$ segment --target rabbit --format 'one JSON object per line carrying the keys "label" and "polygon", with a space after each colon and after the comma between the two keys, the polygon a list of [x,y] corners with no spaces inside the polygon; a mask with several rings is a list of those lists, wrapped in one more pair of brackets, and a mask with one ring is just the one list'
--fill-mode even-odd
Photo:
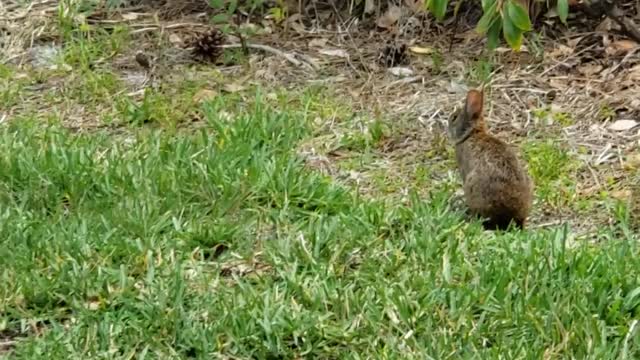
{"label": "rabbit", "polygon": [[457,163],[463,183],[464,198],[471,215],[483,218],[484,228],[488,230],[506,230],[512,222],[518,229],[524,229],[527,218],[529,214],[533,198],[533,183],[528,172],[522,165],[513,150],[503,141],[488,133],[486,124],[483,117],[483,90],[469,90],[466,96],[464,107],[454,112],[450,118],[448,126],[449,135],[455,146],[455,154]]}

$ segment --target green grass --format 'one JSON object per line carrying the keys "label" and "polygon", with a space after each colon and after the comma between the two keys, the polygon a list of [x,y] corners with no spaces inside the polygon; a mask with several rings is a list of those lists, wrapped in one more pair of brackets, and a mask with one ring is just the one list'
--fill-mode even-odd
{"label": "green grass", "polygon": [[[628,232],[624,218],[612,228],[602,228],[598,243],[575,242],[569,228],[506,233],[483,232],[478,223],[465,223],[461,214],[449,209],[450,191],[433,192],[422,198],[413,195],[408,205],[366,199],[305,168],[294,152],[295,145],[313,133],[314,116],[305,110],[275,111],[258,99],[231,119],[219,115],[225,106],[222,98],[203,107],[207,126],[190,132],[160,131],[134,127],[126,137],[104,133],[76,134],[26,121],[0,128],[0,305],[0,335],[20,338],[10,356],[19,360],[46,357],[50,359],[193,358],[208,359],[225,356],[262,359],[320,358],[435,358],[637,358],[640,354],[640,337],[629,329],[640,316],[640,259],[636,236]],[[540,177],[554,179],[540,169]]]}
{"label": "green grass", "polygon": [[534,181],[537,198],[552,208],[560,208],[576,204],[576,172],[580,164],[568,151],[554,141],[550,140],[530,140],[525,143],[523,147],[523,152],[529,167],[530,173]]}

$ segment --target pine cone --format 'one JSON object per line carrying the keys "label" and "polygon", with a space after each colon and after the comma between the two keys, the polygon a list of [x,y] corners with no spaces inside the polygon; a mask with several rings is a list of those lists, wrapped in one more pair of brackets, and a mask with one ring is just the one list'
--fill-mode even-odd
{"label": "pine cone", "polygon": [[193,55],[201,60],[215,63],[222,54],[224,49],[220,46],[224,44],[225,40],[225,35],[216,28],[213,28],[196,36],[193,42]]}

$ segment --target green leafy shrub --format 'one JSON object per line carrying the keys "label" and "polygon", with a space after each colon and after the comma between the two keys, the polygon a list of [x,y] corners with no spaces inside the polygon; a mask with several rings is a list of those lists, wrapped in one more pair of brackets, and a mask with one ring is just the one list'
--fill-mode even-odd
{"label": "green leafy shrub", "polygon": [[[515,0],[481,0],[483,15],[477,24],[476,29],[479,33],[487,35],[489,48],[496,48],[500,40],[500,35],[502,35],[510,47],[516,50],[520,49],[523,40],[523,36],[525,32],[532,30],[532,25],[528,11],[522,4]],[[425,0],[426,8],[437,18],[441,20],[445,17],[447,8],[449,4],[449,0]],[[566,24],[569,10],[568,0],[558,0],[556,4],[556,11],[561,21]]]}

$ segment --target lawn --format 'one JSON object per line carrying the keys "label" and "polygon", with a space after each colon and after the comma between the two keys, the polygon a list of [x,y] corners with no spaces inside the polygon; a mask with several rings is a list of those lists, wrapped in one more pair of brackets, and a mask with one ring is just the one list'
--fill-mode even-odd
{"label": "lawn", "polygon": [[0,328],[4,337],[14,339],[10,354],[16,358],[213,358],[557,358],[634,358],[640,354],[636,325],[640,303],[638,240],[626,227],[622,208],[618,225],[602,229],[597,243],[574,242],[569,227],[501,233],[484,232],[478,223],[466,223],[462,214],[450,208],[450,192],[433,192],[424,198],[412,195],[406,204],[367,199],[306,168],[292,148],[312,131],[304,112],[289,112],[264,106],[258,94],[254,103],[232,119],[219,116],[225,99],[203,105],[206,125],[197,130],[177,132],[132,129],[125,137],[98,133],[74,134],[55,125],[45,126],[27,121],[3,126],[0,133],[2,271]]}
{"label": "lawn", "polygon": [[[270,59],[243,58],[235,49],[226,54],[240,65],[172,64],[168,34],[138,35],[139,25],[78,26],[73,14],[51,11],[51,23],[28,25],[55,32],[58,41],[51,49],[37,42],[40,63],[2,60],[0,71],[0,358],[15,359],[525,359],[640,359],[640,253],[637,218],[629,190],[639,177],[632,136],[617,145],[620,162],[598,147],[575,144],[572,138],[593,133],[584,123],[595,119],[553,110],[547,104],[535,110],[524,137],[500,121],[500,133],[519,145],[537,186],[533,220],[524,231],[492,232],[465,217],[451,145],[438,124],[461,97],[446,91],[451,75],[444,59],[438,61],[445,83],[437,83],[409,109],[410,98],[366,98],[378,104],[352,102],[342,90],[354,95],[360,84],[313,83],[289,68],[293,81],[238,81],[242,70],[257,78]],[[133,65],[133,54],[141,47],[167,56],[158,60],[159,73],[151,74]],[[507,79],[498,75],[488,112],[501,114]],[[487,68],[500,66],[483,60],[463,64],[468,81]],[[380,78],[386,89],[409,92],[415,84]],[[597,166],[583,159],[599,155]],[[440,99],[455,99],[437,109]]]}

